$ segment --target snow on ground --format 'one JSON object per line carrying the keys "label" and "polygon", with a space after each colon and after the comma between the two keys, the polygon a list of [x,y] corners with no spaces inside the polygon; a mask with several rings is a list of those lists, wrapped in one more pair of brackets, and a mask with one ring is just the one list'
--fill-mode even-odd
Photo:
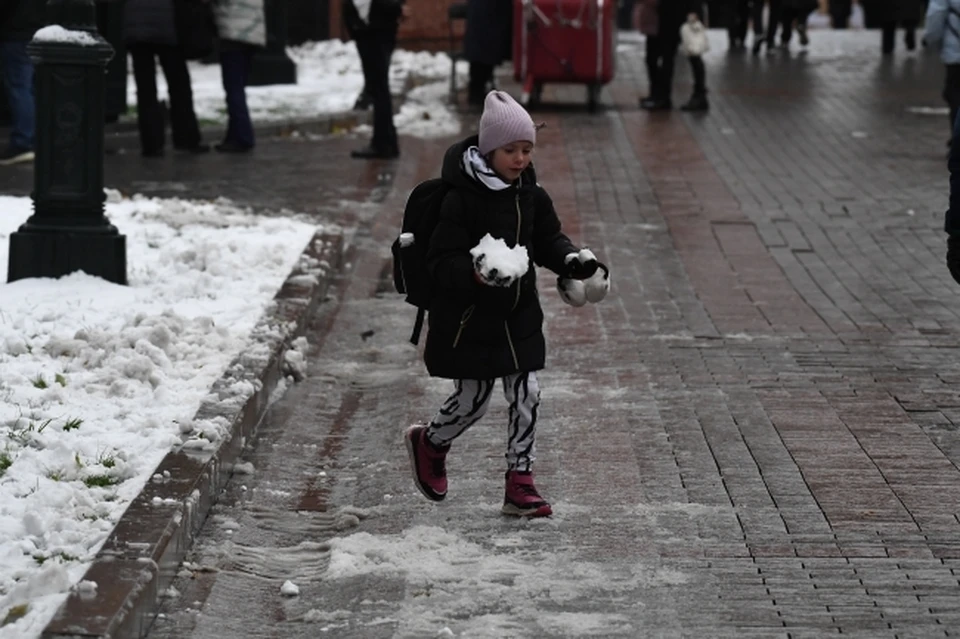
{"label": "snow on ground", "polygon": [[[288,49],[288,55],[297,64],[297,83],[293,85],[252,86],[247,88],[248,103],[254,123],[261,122],[315,119],[326,114],[350,111],[364,84],[360,62],[354,43],[334,40],[307,43]],[[444,53],[415,52],[396,50],[391,60],[391,82],[395,94],[410,83],[417,88],[407,96],[395,120],[399,133],[422,137],[456,135],[460,129],[458,120],[447,103],[451,65],[450,57]],[[201,123],[226,124],[225,97],[221,81],[219,65],[190,62],[190,70],[195,108]],[[128,82],[128,103],[136,106],[136,89],[131,67]],[[467,71],[466,62],[460,62],[458,66],[459,87],[464,85]],[[167,94],[165,79],[158,70],[158,90],[162,100]]]}
{"label": "snow on ground", "polygon": [[[126,236],[129,286],[118,286],[79,272],[59,279],[31,279],[0,285],[0,639],[27,639],[38,636],[71,587],[78,581],[121,515],[170,448],[178,444],[207,390],[244,346],[253,328],[317,228],[291,218],[255,216],[225,201],[206,203],[141,198],[123,199],[114,193],[106,208],[110,220]],[[6,282],[8,237],[32,212],[29,198],[0,197],[0,282]]]}

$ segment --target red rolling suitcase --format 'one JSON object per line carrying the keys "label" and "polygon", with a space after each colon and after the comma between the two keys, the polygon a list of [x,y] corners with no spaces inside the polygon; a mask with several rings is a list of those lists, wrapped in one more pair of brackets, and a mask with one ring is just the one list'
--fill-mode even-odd
{"label": "red rolling suitcase", "polygon": [[523,83],[522,103],[530,107],[539,102],[544,82],[576,83],[586,85],[588,106],[591,111],[596,109],[601,88],[612,80],[615,70],[616,27],[615,21],[617,0],[514,0],[513,59],[515,79]]}

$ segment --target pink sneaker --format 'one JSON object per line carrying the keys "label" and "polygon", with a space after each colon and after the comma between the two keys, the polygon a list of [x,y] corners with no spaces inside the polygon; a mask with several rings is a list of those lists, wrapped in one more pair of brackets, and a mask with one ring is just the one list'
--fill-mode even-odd
{"label": "pink sneaker", "polygon": [[440,501],[445,498],[447,491],[447,483],[445,467],[445,458],[450,446],[437,447],[426,438],[427,426],[419,425],[413,425],[405,432],[405,438],[414,476],[415,483],[420,491],[429,499],[435,501]]}
{"label": "pink sneaker", "polygon": [[552,515],[552,507],[539,494],[534,485],[532,472],[506,471],[506,484],[504,502],[502,509],[502,514],[524,517],[543,517]]}

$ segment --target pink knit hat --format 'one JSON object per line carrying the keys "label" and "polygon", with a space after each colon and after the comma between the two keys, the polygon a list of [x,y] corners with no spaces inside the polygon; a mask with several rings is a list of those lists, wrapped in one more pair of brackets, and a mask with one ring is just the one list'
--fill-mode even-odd
{"label": "pink knit hat", "polygon": [[525,109],[508,94],[494,89],[488,93],[485,99],[483,112],[480,119],[478,147],[481,155],[486,155],[492,151],[511,142],[522,141],[536,142],[536,127],[532,119]]}

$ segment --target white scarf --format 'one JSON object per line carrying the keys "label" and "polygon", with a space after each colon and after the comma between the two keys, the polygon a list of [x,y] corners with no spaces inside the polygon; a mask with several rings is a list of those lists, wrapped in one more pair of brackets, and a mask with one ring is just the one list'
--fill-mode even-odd
{"label": "white scarf", "polygon": [[508,188],[512,185],[504,181],[489,165],[476,146],[471,146],[466,149],[461,159],[461,167],[466,174],[473,179],[489,189],[495,191],[500,191]]}

